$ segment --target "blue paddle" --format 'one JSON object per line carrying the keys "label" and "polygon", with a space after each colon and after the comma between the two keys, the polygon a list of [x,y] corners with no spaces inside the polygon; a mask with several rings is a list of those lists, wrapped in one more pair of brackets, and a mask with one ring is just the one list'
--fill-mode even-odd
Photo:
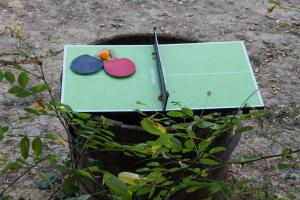
{"label": "blue paddle", "polygon": [[103,61],[95,57],[86,54],[77,57],[74,59],[73,60],[70,67],[73,72],[84,75],[91,74],[96,72],[102,69],[104,65]]}

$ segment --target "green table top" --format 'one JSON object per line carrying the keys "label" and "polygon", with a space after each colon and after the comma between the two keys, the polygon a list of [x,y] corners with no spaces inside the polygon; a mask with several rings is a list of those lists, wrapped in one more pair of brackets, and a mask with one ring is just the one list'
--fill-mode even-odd
{"label": "green table top", "polygon": [[[152,54],[154,50],[153,45],[66,45],[64,51],[64,60],[62,86],[61,102],[70,105],[74,111],[83,112],[117,112],[134,111],[136,108],[144,111],[159,111],[163,108],[158,98],[160,91],[155,59]],[[166,83],[166,87],[169,92],[169,97],[167,110],[176,110],[184,106],[194,109],[214,109],[239,108],[246,103],[250,107],[262,107],[264,106],[249,60],[244,43],[240,41],[233,42],[200,43],[159,45],[160,51],[160,56]],[[112,49],[116,52],[119,58],[125,57],[131,59],[136,65],[136,73],[131,77],[120,79],[111,77],[103,70],[91,75],[80,75],[73,73],[70,69],[70,65],[73,59],[78,56],[83,54],[96,55],[102,48]],[[145,103],[145,105],[137,104],[137,101]]]}

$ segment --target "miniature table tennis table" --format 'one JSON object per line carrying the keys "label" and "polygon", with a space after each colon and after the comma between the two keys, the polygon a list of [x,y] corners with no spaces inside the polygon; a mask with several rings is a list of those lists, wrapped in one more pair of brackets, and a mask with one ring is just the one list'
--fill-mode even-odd
{"label": "miniature table tennis table", "polygon": [[[144,111],[163,111],[162,101],[158,98],[161,94],[161,82],[160,75],[157,71],[157,56],[154,55],[155,49],[155,45],[66,45],[64,49],[64,59],[62,83],[61,102],[72,107],[73,110],[79,112],[132,112],[138,109]],[[158,46],[160,61],[165,87],[169,94],[165,107],[166,110],[180,110],[183,105],[194,110],[206,110],[239,109],[243,107],[252,108],[263,108],[264,104],[254,76],[244,43],[241,41],[233,41],[231,42],[189,43],[181,44],[163,44]],[[104,70],[91,75],[80,75],[75,73],[70,70],[70,64],[74,58],[83,54],[96,55],[100,50],[105,48],[114,50],[120,58],[124,57],[132,60],[136,66],[136,71],[134,75],[126,78],[115,78],[106,74]]]}

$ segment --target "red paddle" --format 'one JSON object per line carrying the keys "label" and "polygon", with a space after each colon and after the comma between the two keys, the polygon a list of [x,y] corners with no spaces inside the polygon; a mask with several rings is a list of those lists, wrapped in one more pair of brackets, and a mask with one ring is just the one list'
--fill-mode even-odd
{"label": "red paddle", "polygon": [[133,75],[135,72],[135,64],[130,59],[124,58],[116,58],[116,55],[114,51],[112,50],[110,50],[110,54],[112,58],[111,60],[108,60],[104,62],[104,69],[106,73],[114,77],[120,77],[118,78],[127,77]]}

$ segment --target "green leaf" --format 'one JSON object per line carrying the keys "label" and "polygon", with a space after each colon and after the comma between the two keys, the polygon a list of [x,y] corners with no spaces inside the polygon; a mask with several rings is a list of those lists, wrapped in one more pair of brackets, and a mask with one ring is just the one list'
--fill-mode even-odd
{"label": "green leaf", "polygon": [[27,58],[31,57],[29,55],[29,53],[28,55],[25,51],[21,50],[18,50],[16,53],[20,56]]}
{"label": "green leaf", "polygon": [[100,129],[101,131],[110,136],[114,137],[116,135],[114,133],[108,130],[104,129]]}
{"label": "green leaf", "polygon": [[191,139],[187,140],[184,144],[185,148],[189,149],[190,150],[194,148],[194,141]]}
{"label": "green leaf", "polygon": [[209,128],[215,125],[214,123],[208,121],[204,121],[203,120],[199,121],[199,123],[197,125],[198,127],[203,129],[208,128]]}
{"label": "green leaf", "polygon": [[6,129],[2,127],[0,127],[0,142],[4,139],[5,135]]}
{"label": "green leaf", "polygon": [[175,124],[171,126],[175,129],[184,130],[186,129],[186,125],[184,124]]}
{"label": "green leaf", "polygon": [[124,183],[119,179],[115,176],[107,172],[105,172],[104,175],[103,180],[107,187],[108,187],[116,193],[119,194],[124,194],[126,193],[128,188],[126,184]]}
{"label": "green leaf", "polygon": [[246,126],[242,127],[238,129],[234,132],[236,132],[236,134],[241,134],[241,133],[253,130],[253,126]]}
{"label": "green leaf", "polygon": [[193,168],[195,169],[191,169],[194,173],[198,173],[197,174],[201,172],[201,169],[199,168]]}
{"label": "green leaf", "polygon": [[291,150],[288,148],[284,148],[282,151],[282,158],[284,159],[288,157],[290,153]]}
{"label": "green leaf", "polygon": [[5,79],[12,84],[15,82],[15,77],[13,73],[6,71],[4,74]]}
{"label": "green leaf", "polygon": [[42,151],[42,142],[40,138],[41,137],[35,137],[32,142],[32,148],[35,154],[36,157],[37,155],[37,157],[41,155]]}
{"label": "green leaf", "polygon": [[185,116],[182,112],[176,111],[170,111],[166,113],[168,114],[167,115],[171,117],[180,118],[184,117]]}
{"label": "green leaf", "polygon": [[27,136],[25,136],[21,139],[20,148],[21,154],[24,159],[27,159],[29,152],[29,144],[30,144],[29,140]]}
{"label": "green leaf", "polygon": [[77,182],[78,184],[78,182],[75,176],[71,176],[67,178],[66,178],[63,183],[63,191],[66,193],[74,193],[78,191]]}
{"label": "green leaf", "polygon": [[232,194],[230,190],[228,188],[226,184],[222,181],[216,181],[212,183],[210,189],[212,194],[216,193],[217,192],[221,192],[223,196],[227,199],[232,199]]}
{"label": "green leaf", "polygon": [[[97,166],[90,166],[89,165],[88,170],[94,173],[101,173],[104,171],[102,170]],[[94,158],[93,161],[94,162],[95,162]]]}
{"label": "green leaf", "polygon": [[61,138],[61,136],[55,133],[50,133],[52,134],[47,134],[47,136],[46,137],[50,139],[57,140]]}
{"label": "green leaf", "polygon": [[86,178],[92,180],[94,180],[93,176],[88,172],[84,170],[78,170],[80,169],[76,170],[75,175],[81,177]]}
{"label": "green leaf", "polygon": [[150,192],[152,187],[150,186],[152,185],[146,185],[143,187],[138,189],[137,194],[137,196],[141,196],[146,194]]}
{"label": "green leaf", "polygon": [[187,193],[191,193],[196,191],[202,188],[201,186],[195,185],[191,187],[190,187],[187,189],[186,190]]}
{"label": "green leaf", "polygon": [[32,93],[28,91],[23,88],[17,86],[15,87],[10,88],[8,92],[12,94],[14,94],[19,97],[27,97],[32,95]]}
{"label": "green leaf", "polygon": [[206,158],[202,158],[201,160],[200,158],[200,163],[207,165],[214,165],[219,164],[214,160]]}
{"label": "green leaf", "polygon": [[212,154],[224,151],[227,149],[223,147],[214,147],[216,148],[212,148],[209,152],[209,154]]}
{"label": "green leaf", "polygon": [[18,170],[22,168],[23,167],[20,163],[16,162],[10,162],[12,163],[8,163],[4,168],[0,170],[0,174],[3,173],[5,173],[9,171],[9,170],[13,171],[14,170]]}
{"label": "green leaf", "polygon": [[192,118],[194,114],[192,110],[190,108],[184,107],[180,110],[186,115],[187,115],[187,116]]}
{"label": "green leaf", "polygon": [[24,89],[20,87],[16,86],[11,88],[7,91],[12,94],[16,94],[20,92],[24,91]]}
{"label": "green leaf", "polygon": [[187,132],[189,137],[192,138],[196,138],[195,132],[191,130],[190,130],[188,131]]}
{"label": "green leaf", "polygon": [[143,168],[138,169],[135,171],[139,173],[142,172],[147,172],[151,170],[147,167],[145,167]]}
{"label": "green leaf", "polygon": [[210,186],[208,183],[204,182],[198,182],[200,183],[196,183],[192,185],[192,186],[187,189],[186,190],[187,193],[191,193],[196,191],[202,188],[206,188]]}
{"label": "green leaf", "polygon": [[82,119],[89,119],[91,116],[91,114],[85,113],[75,113],[73,114]]}
{"label": "green leaf", "polygon": [[157,142],[161,145],[165,146],[166,148],[171,149],[172,152],[178,152],[182,150],[182,145],[180,141],[176,138],[174,137],[170,134],[164,134],[160,136],[157,140]]}
{"label": "green leaf", "polygon": [[36,86],[32,88],[32,92],[36,94],[37,93],[43,92],[43,91],[48,89],[49,88],[48,84],[43,84],[45,83],[37,85]]}
{"label": "green leaf", "polygon": [[151,162],[146,164],[148,165],[146,166],[151,167],[155,167],[160,165],[160,163],[156,162]]}
{"label": "green leaf", "polygon": [[87,200],[92,196],[90,195],[82,195],[78,197],[71,197],[64,200]]}
{"label": "green leaf", "polygon": [[298,168],[298,164],[296,163],[290,163],[278,162],[277,164],[277,168],[282,171],[291,169],[296,168]]}
{"label": "green leaf", "polygon": [[18,77],[18,82],[21,87],[25,88],[27,85],[29,80],[27,74],[25,72],[21,72]]}
{"label": "green leaf", "polygon": [[210,144],[211,142],[208,140],[205,140],[201,141],[198,145],[198,151],[201,152],[205,152],[205,151]]}
{"label": "green leaf", "polygon": [[182,143],[176,138],[172,136],[170,139],[171,145],[172,143],[171,151],[174,152],[178,152],[182,150]]}
{"label": "green leaf", "polygon": [[255,161],[261,158],[261,156],[255,155],[242,155],[240,156],[236,159],[234,159],[230,162],[238,163],[240,164],[249,162],[254,161]]}
{"label": "green leaf", "polygon": [[17,161],[25,166],[30,166],[30,163],[25,160],[24,158],[20,157],[19,157],[15,160]]}
{"label": "green leaf", "polygon": [[16,63],[12,63],[11,65],[15,68],[17,69],[21,69],[22,68],[20,64]]}
{"label": "green leaf", "polygon": [[17,93],[16,92],[16,96],[21,97],[28,97],[34,95],[32,93],[25,90],[22,91]]}
{"label": "green leaf", "polygon": [[0,71],[0,80],[1,82],[4,78],[4,75],[2,71]]}
{"label": "green leaf", "polygon": [[38,111],[35,110],[31,108],[27,107],[23,109],[25,110],[23,111],[27,111],[26,112],[31,114],[38,115],[39,114]]}
{"label": "green leaf", "polygon": [[105,118],[107,117],[101,116],[101,118],[104,129],[108,129],[111,125],[112,127],[112,123],[108,120],[110,119]]}
{"label": "green leaf", "polygon": [[148,132],[155,135],[160,135],[165,134],[166,131],[164,127],[160,124],[148,118],[144,118],[141,122],[142,127]]}
{"label": "green leaf", "polygon": [[39,175],[43,180],[47,182],[51,189],[52,187],[53,189],[53,184],[50,177],[44,172],[40,170],[39,171],[38,173]]}

